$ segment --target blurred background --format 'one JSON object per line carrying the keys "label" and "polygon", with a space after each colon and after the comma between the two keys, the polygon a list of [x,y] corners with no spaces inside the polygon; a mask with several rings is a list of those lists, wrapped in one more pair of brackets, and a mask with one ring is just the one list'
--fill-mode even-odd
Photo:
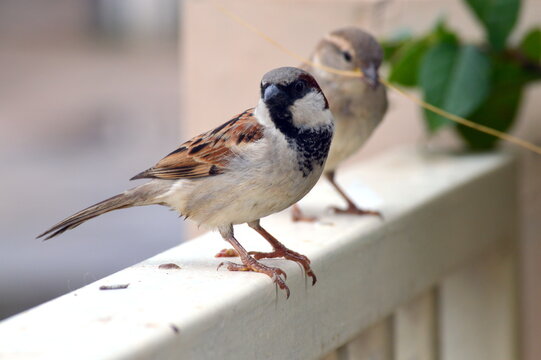
{"label": "blurred background", "polygon": [[0,318],[8,316],[94,281],[178,244],[181,240],[182,223],[174,213],[160,207],[139,208],[107,216],[56,241],[43,242],[35,239],[36,235],[72,213],[134,185],[127,182],[130,177],[151,166],[180,142],[179,121],[178,3],[174,1],[121,0],[109,1],[89,0],[69,1],[0,0],[0,162],[2,170],[0,196]]}
{"label": "blurred background", "polygon": [[[200,0],[93,0],[67,1],[0,0],[0,160],[2,169],[0,215],[0,318],[40,303],[137,262],[175,245],[198,232],[195,228],[162,207],[140,208],[111,213],[49,242],[35,241],[35,236],[57,221],[86,206],[125,189],[131,176],[150,166],[184,140],[221,123],[234,114],[257,103],[259,78],[270,68],[288,65],[296,66],[297,62],[218,12],[210,1]],[[346,25],[357,25],[370,31],[379,38],[390,38],[405,29],[414,34],[426,33],[441,16],[463,38],[473,42],[483,39],[482,28],[462,0],[229,0],[221,2],[229,9],[297,52],[308,56],[321,36],[331,30]],[[521,286],[522,349],[525,359],[541,359],[541,282],[537,279],[541,272],[541,224],[538,219],[541,212],[541,157],[513,148],[520,155]],[[390,109],[383,123],[367,145],[350,164],[373,156],[394,146],[416,144],[422,148],[431,143],[457,144],[456,136],[449,129],[429,139],[425,133],[421,110],[407,99],[390,91]],[[526,88],[512,133],[541,145],[541,86],[537,83]],[[541,0],[523,0],[518,22],[509,40],[515,43],[527,29],[541,24]]]}

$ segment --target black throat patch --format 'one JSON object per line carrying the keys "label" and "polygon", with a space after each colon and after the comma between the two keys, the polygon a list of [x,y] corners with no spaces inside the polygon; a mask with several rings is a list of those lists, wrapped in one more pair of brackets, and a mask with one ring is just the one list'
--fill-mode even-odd
{"label": "black throat patch", "polygon": [[303,177],[307,177],[314,168],[314,166],[322,166],[326,160],[330,147],[333,134],[333,125],[324,126],[314,129],[300,129],[294,126],[293,124],[291,111],[287,108],[270,106],[268,109],[271,118],[278,130],[283,133],[290,147],[297,151],[297,158],[298,170],[303,173]]}
{"label": "black throat patch", "polygon": [[319,93],[323,96],[324,102],[322,111],[328,108],[328,103],[319,86],[315,80],[309,74],[300,74],[298,79],[288,84],[262,84],[261,89],[261,97],[265,103],[269,112],[270,117],[276,127],[285,137],[290,147],[294,149],[297,153],[298,161],[298,170],[303,173],[303,177],[307,177],[314,168],[314,166],[322,166],[328,154],[333,134],[333,125],[322,126],[314,129],[300,128],[296,127],[293,122],[293,116],[290,109],[296,100],[305,97],[309,92],[314,91]]}
{"label": "black throat patch", "polygon": [[297,137],[293,139],[287,138],[289,144],[297,146],[298,156],[298,169],[303,173],[303,177],[307,177],[313,169],[315,165],[322,166],[327,158],[331,143],[333,132],[332,126],[326,126],[316,129],[306,130],[299,132]]}

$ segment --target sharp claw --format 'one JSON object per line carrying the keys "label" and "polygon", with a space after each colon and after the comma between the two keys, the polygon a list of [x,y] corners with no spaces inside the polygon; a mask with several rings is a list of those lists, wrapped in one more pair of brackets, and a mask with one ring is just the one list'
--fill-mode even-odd
{"label": "sharp claw", "polygon": [[[311,261],[305,256],[290,250],[286,249],[282,249],[280,250],[276,250],[272,252],[268,253],[257,252],[253,251],[249,253],[257,260],[264,258],[273,258],[282,257],[288,260],[294,261],[301,265],[302,269],[306,275],[312,277],[312,286],[316,283],[317,279],[313,271],[311,270],[310,265]],[[279,271],[283,273],[286,280],[287,276],[280,268]]]}
{"label": "sharp claw", "polygon": [[282,290],[286,291],[286,298],[287,300],[290,296],[290,291],[284,280],[279,277],[277,277],[273,279],[273,280],[278,287]]}
{"label": "sharp claw", "polygon": [[307,274],[308,276],[312,277],[312,286],[316,285],[317,279],[315,275],[311,269]]}
{"label": "sharp claw", "polygon": [[283,276],[285,281],[286,279],[287,281],[287,275],[283,270],[279,269],[278,268],[276,272],[278,273],[278,274]]}
{"label": "sharp claw", "polygon": [[289,299],[290,291],[285,282],[287,279],[287,274],[282,270],[278,268],[270,267],[264,265],[259,263],[252,258],[242,265],[227,261],[220,263],[217,267],[218,271],[223,265],[227,265],[227,269],[230,271],[250,271],[257,272],[265,274],[271,278],[274,283],[278,285],[280,289],[285,290]]}

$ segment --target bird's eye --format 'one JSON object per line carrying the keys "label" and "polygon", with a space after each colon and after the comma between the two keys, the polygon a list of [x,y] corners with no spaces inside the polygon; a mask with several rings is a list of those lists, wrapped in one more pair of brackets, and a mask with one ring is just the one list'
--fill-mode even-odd
{"label": "bird's eye", "polygon": [[296,92],[299,93],[303,92],[305,88],[305,83],[302,81],[298,81],[295,83],[295,87],[294,87]]}
{"label": "bird's eye", "polygon": [[342,54],[345,61],[350,62],[352,61],[352,57],[351,53],[347,51],[343,51]]}

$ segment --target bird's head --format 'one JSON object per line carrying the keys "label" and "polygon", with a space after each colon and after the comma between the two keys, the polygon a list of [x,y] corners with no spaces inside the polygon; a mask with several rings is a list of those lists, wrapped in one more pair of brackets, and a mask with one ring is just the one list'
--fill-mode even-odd
{"label": "bird's head", "polygon": [[292,67],[282,67],[270,71],[263,76],[260,87],[261,97],[256,110],[256,116],[269,126],[270,122],[287,136],[305,130],[315,130],[322,127],[332,126],[333,121],[326,98],[314,77],[304,70]]}
{"label": "bird's head", "polygon": [[[312,57],[313,61],[322,65],[340,70],[351,71],[361,70],[363,74],[362,80],[373,88],[377,88],[380,84],[378,71],[383,59],[383,52],[381,47],[374,37],[362,30],[352,26],[348,26],[331,32],[320,41]],[[342,76],[326,72],[326,76],[331,77]]]}

